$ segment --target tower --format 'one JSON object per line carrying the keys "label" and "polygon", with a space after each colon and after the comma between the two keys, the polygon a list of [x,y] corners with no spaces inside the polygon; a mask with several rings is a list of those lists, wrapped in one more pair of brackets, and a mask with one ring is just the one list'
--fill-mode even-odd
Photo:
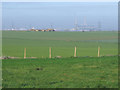
{"label": "tower", "polygon": [[13,21],[11,26],[12,30],[11,28],[12,32],[14,30],[14,26]]}
{"label": "tower", "polygon": [[99,20],[98,25],[98,31],[101,31],[101,22]]}
{"label": "tower", "polygon": [[83,23],[85,27],[87,25],[85,16],[84,18],[84,23]]}
{"label": "tower", "polygon": [[75,19],[75,29],[77,32],[78,28],[78,25],[77,16]]}
{"label": "tower", "polygon": [[86,18],[84,16],[83,26],[83,30],[82,30],[84,33],[84,30],[88,29],[86,21]]}

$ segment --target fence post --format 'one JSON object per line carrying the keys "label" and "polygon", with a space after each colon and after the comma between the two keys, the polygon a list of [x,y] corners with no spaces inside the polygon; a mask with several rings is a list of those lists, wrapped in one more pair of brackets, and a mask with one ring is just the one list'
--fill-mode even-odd
{"label": "fence post", "polygon": [[75,45],[74,56],[75,58],[76,56],[76,47]]}
{"label": "fence post", "polygon": [[26,47],[24,50],[24,59],[26,59]]}
{"label": "fence post", "polygon": [[98,46],[98,57],[100,57],[100,46]]}
{"label": "fence post", "polygon": [[51,46],[49,49],[49,58],[51,58]]}

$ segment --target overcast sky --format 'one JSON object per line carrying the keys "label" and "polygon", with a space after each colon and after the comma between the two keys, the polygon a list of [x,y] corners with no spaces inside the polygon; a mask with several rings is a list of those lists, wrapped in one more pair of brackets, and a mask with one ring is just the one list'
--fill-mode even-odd
{"label": "overcast sky", "polygon": [[2,2],[116,2],[120,1],[120,0],[2,0]]}
{"label": "overcast sky", "polygon": [[[2,6],[3,6],[3,14],[2,12],[3,18],[3,29],[7,29],[12,28],[12,26],[16,28],[26,28],[28,29],[33,27],[38,28],[51,28],[51,24],[54,28],[67,29],[74,28],[75,18],[77,18],[78,22],[79,25],[83,24],[85,18],[88,25],[93,25],[97,27],[99,21],[100,22],[101,22],[103,31],[104,30],[117,30],[118,11],[118,9],[117,2],[78,2],[18,2],[4,2]],[[108,1],[112,1],[114,0],[110,0]],[[105,0],[107,1],[109,0]]]}

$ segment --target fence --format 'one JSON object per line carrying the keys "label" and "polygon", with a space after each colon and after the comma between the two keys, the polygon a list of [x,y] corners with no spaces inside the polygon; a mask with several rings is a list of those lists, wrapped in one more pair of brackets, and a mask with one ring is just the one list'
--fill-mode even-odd
{"label": "fence", "polygon": [[[51,49],[53,48],[49,47],[49,58],[52,58],[52,53],[51,55],[52,51]],[[75,45],[74,52],[74,57],[77,57],[77,54],[76,56],[77,52],[77,47]],[[100,46],[98,46],[98,50],[97,57],[100,57]],[[28,58],[25,56],[27,55],[26,52],[26,48],[24,48],[24,59]]]}

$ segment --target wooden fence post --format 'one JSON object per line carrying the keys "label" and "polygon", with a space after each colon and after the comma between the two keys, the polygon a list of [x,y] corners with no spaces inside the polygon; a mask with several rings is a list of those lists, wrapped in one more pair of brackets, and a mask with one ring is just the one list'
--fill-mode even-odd
{"label": "wooden fence post", "polygon": [[76,56],[76,47],[75,45],[74,56],[75,58]]}
{"label": "wooden fence post", "polygon": [[100,57],[100,46],[98,46],[98,57]]}
{"label": "wooden fence post", "polygon": [[49,49],[49,58],[51,58],[51,46]]}
{"label": "wooden fence post", "polygon": [[24,59],[26,59],[26,47],[24,50]]}

